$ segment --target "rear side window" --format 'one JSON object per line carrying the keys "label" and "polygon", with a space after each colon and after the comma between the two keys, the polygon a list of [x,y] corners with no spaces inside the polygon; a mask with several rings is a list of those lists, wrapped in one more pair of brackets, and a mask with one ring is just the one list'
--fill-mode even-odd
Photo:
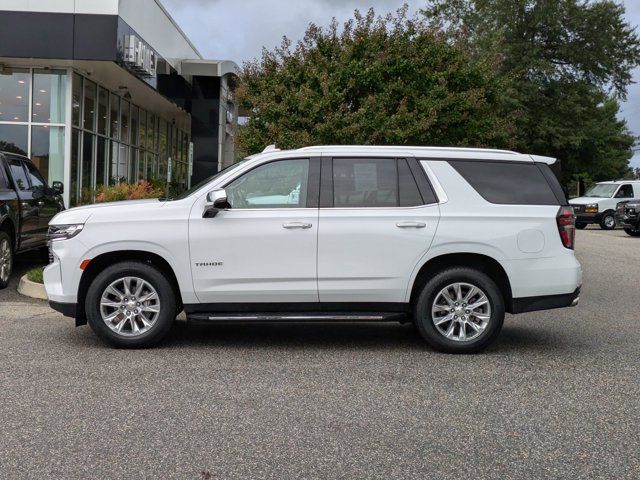
{"label": "rear side window", "polygon": [[22,161],[13,159],[14,160],[9,160],[9,166],[15,185],[18,190],[25,191],[29,189],[29,185],[26,174],[25,170],[23,167]]}
{"label": "rear side window", "polygon": [[398,187],[397,164],[396,159],[389,158],[387,159],[334,159],[333,165],[334,183],[334,206],[351,208],[356,207],[398,207]]}
{"label": "rear side window", "polygon": [[452,166],[487,202],[498,204],[531,205],[556,205],[560,203],[542,172],[535,163],[516,163],[481,161],[457,161],[448,161]]}

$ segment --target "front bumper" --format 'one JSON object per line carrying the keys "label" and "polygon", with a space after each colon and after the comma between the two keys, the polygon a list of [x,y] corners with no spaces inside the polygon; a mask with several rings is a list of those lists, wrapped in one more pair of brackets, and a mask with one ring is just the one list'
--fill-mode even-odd
{"label": "front bumper", "polygon": [[50,307],[55,310],[67,317],[76,318],[77,303],[66,303],[53,301],[49,301]]}
{"label": "front bumper", "polygon": [[636,229],[640,224],[640,214],[632,215],[626,213],[616,212],[616,224],[624,228],[629,228]]}
{"label": "front bumper", "polygon": [[602,217],[602,213],[586,213],[582,212],[576,214],[576,223],[587,224],[600,223]]}

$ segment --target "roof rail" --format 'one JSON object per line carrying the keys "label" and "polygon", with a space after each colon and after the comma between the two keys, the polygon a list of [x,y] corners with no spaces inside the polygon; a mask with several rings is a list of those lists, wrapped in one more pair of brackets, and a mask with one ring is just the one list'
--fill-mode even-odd
{"label": "roof rail", "polygon": [[519,153],[514,151],[497,149],[462,147],[423,146],[388,146],[366,145],[325,145],[321,146],[311,146],[298,149],[300,151],[315,151],[323,149],[364,149],[362,148],[397,150],[416,150],[449,151],[472,152],[489,152],[494,153],[518,155]]}

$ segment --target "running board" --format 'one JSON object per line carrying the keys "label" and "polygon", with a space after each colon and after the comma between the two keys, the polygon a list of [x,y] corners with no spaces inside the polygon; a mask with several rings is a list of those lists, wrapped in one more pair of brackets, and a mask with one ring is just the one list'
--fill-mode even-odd
{"label": "running board", "polygon": [[373,322],[396,321],[406,318],[407,313],[387,312],[378,312],[351,314],[326,312],[320,313],[293,312],[289,313],[230,313],[217,312],[213,313],[195,313],[187,314],[187,320],[195,322],[225,322],[237,322],[241,323],[254,322],[362,322]]}

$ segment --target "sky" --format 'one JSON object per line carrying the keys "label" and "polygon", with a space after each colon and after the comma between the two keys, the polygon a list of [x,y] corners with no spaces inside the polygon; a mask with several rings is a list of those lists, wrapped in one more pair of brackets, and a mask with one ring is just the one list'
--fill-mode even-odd
{"label": "sky", "polygon": [[[232,60],[239,64],[259,57],[264,46],[270,49],[279,45],[284,35],[295,41],[300,39],[311,22],[324,26],[328,25],[334,16],[340,22],[352,17],[354,9],[366,10],[373,6],[378,14],[393,11],[407,3],[411,11],[415,12],[425,4],[424,0],[223,0],[162,0],[163,4],[205,58],[214,59]],[[629,88],[628,99],[622,106],[621,117],[625,118],[632,133],[640,137],[640,83],[636,83]],[[624,0],[628,21],[635,26],[640,25],[640,0]],[[631,161],[632,166],[640,168],[640,150]],[[634,81],[640,82],[640,69],[634,73]]]}

